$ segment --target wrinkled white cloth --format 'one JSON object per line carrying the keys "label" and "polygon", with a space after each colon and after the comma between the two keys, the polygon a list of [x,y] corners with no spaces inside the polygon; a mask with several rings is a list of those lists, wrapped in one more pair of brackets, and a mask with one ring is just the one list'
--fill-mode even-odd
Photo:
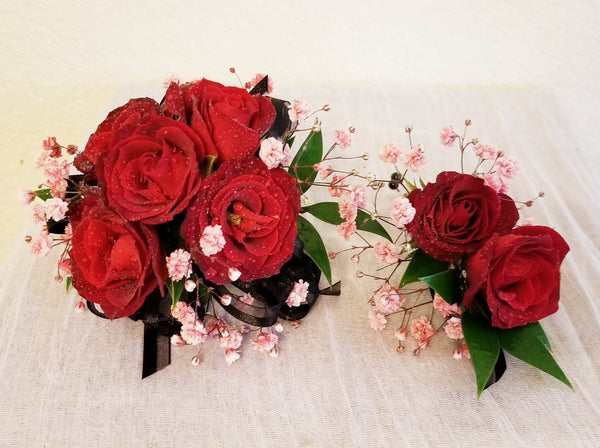
{"label": "wrinkled white cloth", "polygon": [[[265,447],[534,446],[597,446],[600,435],[600,257],[599,146],[587,146],[597,140],[597,134],[585,134],[569,112],[576,109],[595,113],[582,94],[577,104],[564,91],[522,89],[481,89],[477,90],[409,89],[378,86],[319,86],[303,92],[289,90],[289,97],[304,96],[310,104],[330,104],[333,111],[321,115],[326,141],[333,142],[333,130],[356,126],[351,152],[372,154],[365,168],[385,177],[391,173],[378,159],[377,151],[390,140],[406,145],[405,124],[414,125],[413,140],[424,144],[429,162],[422,173],[425,180],[432,180],[440,169],[458,169],[457,151],[441,147],[438,130],[449,124],[460,130],[465,118],[473,120],[471,134],[519,158],[522,172],[510,185],[513,197],[528,201],[542,189],[546,196],[521,213],[560,232],[572,248],[562,268],[562,291],[560,311],[541,322],[552,344],[554,357],[572,382],[574,389],[508,355],[508,369],[501,380],[476,399],[474,375],[469,361],[452,359],[452,343],[440,335],[420,356],[397,353],[392,324],[381,334],[368,327],[368,300],[373,284],[353,275],[360,267],[341,255],[332,262],[335,279],[343,281],[341,297],[322,297],[297,330],[286,323],[277,360],[253,350],[246,339],[241,359],[232,365],[225,364],[223,348],[213,339],[200,346],[200,364],[194,367],[190,362],[198,347],[172,348],[172,365],[145,379],[141,379],[143,325],[128,319],[109,321],[74,312],[77,294],[54,281],[56,256],[37,261],[29,254],[25,243],[16,243],[0,274],[0,447],[109,447],[260,446]],[[329,247],[341,248],[346,246],[333,227],[319,227]]]}

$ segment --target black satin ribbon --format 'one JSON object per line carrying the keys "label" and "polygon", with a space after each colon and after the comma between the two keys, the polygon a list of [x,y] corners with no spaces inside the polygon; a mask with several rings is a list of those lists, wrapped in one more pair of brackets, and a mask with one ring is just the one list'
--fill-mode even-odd
{"label": "black satin ribbon", "polygon": [[[274,325],[279,318],[290,320],[299,320],[306,316],[320,295],[340,295],[340,286],[339,282],[329,288],[322,290],[318,287],[321,275],[321,271],[311,258],[303,252],[303,244],[298,238],[295,242],[293,257],[282,266],[279,274],[265,279],[261,279],[250,282],[237,281],[232,284],[239,290],[252,296],[253,300],[250,304],[242,300],[225,285],[212,285],[220,295],[229,294],[233,297],[230,305],[222,305],[224,309],[239,320],[254,326],[267,327]],[[295,283],[301,280],[309,284],[308,292],[305,303],[297,307],[290,307],[285,303]]]}
{"label": "black satin ribbon", "polygon": [[[251,304],[244,303],[233,294],[231,304],[223,307],[234,317],[253,326],[266,327],[274,325],[279,318],[290,320],[299,320],[306,316],[320,295],[340,295],[340,282],[320,291],[318,287],[321,272],[312,259],[303,252],[303,243],[296,239],[293,257],[282,266],[280,273],[272,277],[251,282],[236,281],[232,284],[239,290],[251,294],[254,299]],[[171,297],[161,297],[158,287],[148,296],[140,309],[129,318],[135,321],[141,320],[144,325],[144,338],[142,379],[170,365],[171,346],[170,337],[179,332],[182,325],[170,316]],[[309,284],[306,302],[297,307],[289,307],[285,302],[295,283],[302,279]],[[97,316],[106,319],[106,315],[98,309],[94,303],[88,301],[87,305],[91,312]],[[224,285],[210,285],[221,295],[230,293],[228,287]],[[197,310],[201,316],[203,310]]]}
{"label": "black satin ribbon", "polygon": [[[148,296],[140,309],[129,318],[135,321],[142,320],[144,327],[143,362],[142,365],[142,379],[166,367],[170,364],[171,356],[171,348],[170,337],[179,332],[182,325],[170,316],[171,297],[161,297],[158,287]],[[98,309],[94,303],[88,301],[87,306],[93,314],[99,317],[107,319],[106,315]]]}

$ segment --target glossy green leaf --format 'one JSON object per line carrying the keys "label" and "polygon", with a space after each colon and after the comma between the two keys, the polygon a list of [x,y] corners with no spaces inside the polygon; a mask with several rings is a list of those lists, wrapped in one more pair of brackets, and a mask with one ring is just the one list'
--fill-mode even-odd
{"label": "glossy green leaf", "polygon": [[434,259],[425,254],[422,250],[419,249],[414,252],[410,261],[400,282],[400,288],[410,283],[418,281],[422,278],[434,275],[448,270],[448,263],[443,262]]}
{"label": "glossy green leaf", "polygon": [[489,323],[475,317],[468,313],[462,315],[462,328],[466,344],[470,354],[475,373],[477,385],[477,395],[480,396],[485,387],[487,382],[493,371],[499,356],[500,350],[500,345],[496,331]]}
{"label": "glossy green leaf", "polygon": [[304,193],[309,189],[316,177],[317,173],[313,168],[314,164],[321,162],[323,153],[323,143],[321,131],[315,132],[311,131],[304,142],[303,142],[290,165],[289,172],[292,176],[298,180],[301,192]]}
{"label": "glossy green leaf", "polygon": [[35,195],[42,200],[45,201],[52,198],[51,190],[49,189],[40,189],[34,191]]}
{"label": "glossy green leaf", "polygon": [[304,244],[304,251],[317,265],[326,278],[330,285],[332,285],[331,269],[328,255],[324,244],[318,232],[311,223],[301,216],[299,216],[297,220],[297,235]]}
{"label": "glossy green leaf", "polygon": [[504,330],[500,329],[497,330],[500,346],[507,352],[527,363],[547,373],[556,378],[571,388],[573,387],[564,373],[558,365],[549,351],[549,344],[540,324],[536,323]]}
{"label": "glossy green leaf", "polygon": [[209,303],[211,296],[210,292],[208,288],[205,284],[201,283],[200,282],[197,286],[197,296],[201,303],[205,306]]}
{"label": "glossy green leaf", "polygon": [[419,279],[428,285],[441,296],[444,300],[450,304],[456,303],[460,302],[459,276],[459,271],[456,269],[451,269],[435,274],[423,277]]}
{"label": "glossy green leaf", "polygon": [[[321,220],[330,224],[338,225],[345,221],[340,217],[339,212],[338,203],[334,202],[322,202],[309,206],[303,207],[304,211],[309,213]],[[392,241],[391,237],[381,224],[377,221],[372,219],[368,213],[359,209],[357,213],[356,224],[358,230],[369,232],[381,236],[387,240]]]}
{"label": "glossy green leaf", "polygon": [[357,230],[364,231],[378,235],[386,239],[391,242],[393,242],[392,238],[378,220],[371,219],[370,215],[366,212],[359,209],[357,215],[356,222]]}
{"label": "glossy green leaf", "polygon": [[292,136],[291,137],[287,139],[286,143],[291,149],[294,141],[295,141],[295,137],[294,135]]}
{"label": "glossy green leaf", "polygon": [[66,292],[67,290],[67,293],[72,285],[72,277],[67,277],[66,280]]}
{"label": "glossy green leaf", "polygon": [[180,299],[184,288],[185,279],[179,280],[181,281],[173,282],[170,278],[167,281],[167,287],[168,291],[171,296],[172,303],[171,308],[175,306]]}

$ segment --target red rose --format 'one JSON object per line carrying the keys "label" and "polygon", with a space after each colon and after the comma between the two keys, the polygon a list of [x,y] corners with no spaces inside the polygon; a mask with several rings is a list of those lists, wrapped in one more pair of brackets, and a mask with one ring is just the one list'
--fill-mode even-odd
{"label": "red rose", "polygon": [[[300,207],[300,195],[295,179],[285,171],[278,168],[269,170],[260,159],[253,157],[243,161],[232,161],[224,163],[216,172],[205,179],[196,199],[188,210],[182,226],[182,235],[190,250],[192,257],[208,280],[218,284],[222,284],[231,282],[228,273],[229,268],[237,268],[241,273],[240,279],[246,281],[269,277],[278,273],[282,265],[292,256],[297,229],[296,222]],[[205,228],[214,225],[220,225],[226,242],[224,249],[212,256],[205,256],[200,246],[200,238]]]}
{"label": "red rose", "polygon": [[227,87],[212,81],[202,80],[180,85],[172,83],[167,90],[164,101],[163,108],[166,114],[186,121],[190,126],[200,137],[207,149],[207,154],[218,156],[220,160],[242,160],[254,154],[260,146],[260,138],[272,125],[276,117],[276,111],[269,99],[260,95],[252,96],[246,90],[235,87]]}
{"label": "red rose", "polygon": [[426,254],[441,261],[453,261],[463,255],[472,253],[481,247],[493,233],[507,233],[518,221],[518,212],[512,199],[506,195],[496,193],[492,188],[485,186],[483,180],[469,175],[446,171],[439,173],[435,183],[428,183],[423,190],[415,189],[407,196],[416,211],[413,221],[406,226],[408,232]]}
{"label": "red rose", "polygon": [[83,152],[77,156],[74,162],[76,168],[83,173],[88,173],[92,172],[97,162],[105,155],[115,142],[127,137],[136,129],[146,116],[158,115],[160,109],[159,105],[155,100],[148,98],[140,98],[136,99],[132,99],[124,105],[110,112],[104,121],[99,125],[97,129],[90,137]]}
{"label": "red rose", "polygon": [[464,296],[464,305],[468,308],[472,306],[477,296],[482,296],[486,301],[492,315],[492,326],[507,329],[535,322],[557,311],[560,291],[560,264],[569,250],[569,246],[557,232],[545,226],[524,226],[512,230],[508,235],[493,235],[480,250],[467,260],[466,269],[469,286]]}
{"label": "red rose", "polygon": [[162,288],[165,278],[165,267],[161,262],[161,252],[157,235],[153,229],[128,222],[104,204],[98,197],[89,196],[75,203],[70,214],[73,227],[72,246],[70,253],[73,266],[73,285],[82,297],[89,301],[99,304],[107,317],[112,319],[131,315],[142,305],[145,299],[158,285]]}
{"label": "red rose", "polygon": [[170,118],[159,116],[154,116],[147,119],[134,130],[130,136],[115,143],[104,157],[97,162],[97,174],[100,185],[106,189],[109,205],[130,221],[140,221],[146,224],[159,224],[172,220],[173,216],[183,211],[200,187],[201,181],[199,164],[204,161],[204,147],[197,135],[187,126]]}

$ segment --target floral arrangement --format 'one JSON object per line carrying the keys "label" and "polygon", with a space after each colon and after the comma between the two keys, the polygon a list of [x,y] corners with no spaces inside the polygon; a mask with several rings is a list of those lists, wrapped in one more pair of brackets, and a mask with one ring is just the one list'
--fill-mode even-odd
{"label": "floral arrangement", "polygon": [[[506,369],[504,351],[548,373],[571,387],[569,381],[551,355],[549,341],[538,321],[558,310],[561,263],[570,247],[554,229],[525,220],[518,225],[520,208],[532,206],[534,200],[517,202],[508,195],[507,181],[516,175],[519,167],[517,160],[494,147],[466,137],[471,121],[467,120],[461,136],[449,125],[441,130],[441,145],[459,148],[461,172],[443,171],[431,182],[408,178],[422,169],[426,162],[424,146],[412,142],[412,127],[407,126],[408,150],[395,143],[386,144],[379,153],[380,159],[393,167],[393,173],[386,179],[368,178],[368,185],[374,193],[372,212],[342,199],[339,203],[339,215],[351,231],[360,237],[362,243],[351,246],[352,259],[358,262],[370,252],[382,264],[375,273],[358,270],[356,276],[373,279],[377,284],[370,298],[369,323],[374,330],[381,331],[391,322],[396,322],[395,337],[398,341],[398,351],[403,352],[413,339],[413,354],[418,355],[440,333],[455,341],[454,358],[471,358],[476,377],[478,394],[499,379]],[[383,238],[373,244],[359,230],[366,225]],[[321,218],[332,222],[334,203]],[[465,160],[472,160],[475,168],[469,173],[464,172]],[[325,204],[319,204],[314,207],[325,212]]]}
{"label": "floral arrangement", "polygon": [[[301,198],[315,182],[319,163],[322,170],[335,158],[333,151],[348,148],[354,129],[335,131],[335,141],[324,154],[320,119],[314,114],[329,110],[329,105],[312,112],[304,100],[285,101],[271,96],[272,82],[267,76],[258,75],[243,87],[232,87],[204,79],[187,83],[170,82],[160,103],[150,98],[136,98],[110,112],[80,151],[75,145],[61,146],[54,137],[46,139],[38,163],[47,180],[37,190],[23,191],[25,202],[31,204],[35,221],[43,226],[39,234],[28,238],[33,254],[42,257],[54,247],[62,247],[56,278],[75,288],[81,297],[75,308],[81,312],[86,306],[98,316],[114,319],[128,316],[145,322],[144,377],[165,366],[163,353],[173,345],[201,344],[210,336],[219,337],[228,364],[237,361],[245,334],[252,334],[251,346],[277,357],[281,317],[298,323],[321,293],[339,294],[339,285],[332,285],[330,262],[319,233],[303,215]],[[319,289],[321,274],[328,280],[329,288]],[[295,137],[307,134],[299,145]],[[193,356],[192,362],[197,365],[200,356]]]}

